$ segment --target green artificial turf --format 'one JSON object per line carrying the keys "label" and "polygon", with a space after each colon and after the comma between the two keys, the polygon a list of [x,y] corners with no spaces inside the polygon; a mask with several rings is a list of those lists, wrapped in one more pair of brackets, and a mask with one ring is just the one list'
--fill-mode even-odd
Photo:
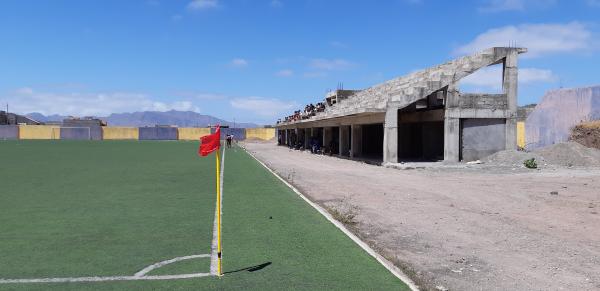
{"label": "green artificial turf", "polygon": [[[109,141],[0,141],[0,278],[76,277],[81,276],[129,276],[150,264],[180,256],[210,253],[215,200],[214,187],[214,155],[204,158],[196,157],[197,142]],[[223,261],[225,274],[222,278],[210,277],[180,280],[33,284],[0,284],[0,290],[218,290],[243,289],[247,290],[318,289],[352,290],[400,290],[408,288],[240,148],[226,151],[223,196]],[[197,259],[173,264],[151,272],[155,274],[207,272],[209,259]]]}

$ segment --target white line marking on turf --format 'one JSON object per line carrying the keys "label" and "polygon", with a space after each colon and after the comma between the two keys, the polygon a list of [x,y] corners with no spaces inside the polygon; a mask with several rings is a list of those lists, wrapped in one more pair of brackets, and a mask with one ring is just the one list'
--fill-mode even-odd
{"label": "white line marking on turf", "polygon": [[347,229],[343,224],[332,217],[330,213],[320,206],[309,199],[296,188],[285,180],[261,161],[249,151],[246,148],[242,147],[245,151],[259,163],[298,195],[310,205],[323,215],[327,219],[370,255],[383,265],[385,268],[402,281],[414,291],[419,291],[419,287],[407,276],[391,262],[376,252],[367,244]]}
{"label": "white line marking on turf", "polygon": [[192,273],[190,274],[170,275],[148,276],[136,277],[138,276],[116,276],[98,277],[94,277],[50,278],[22,279],[0,279],[0,284],[21,283],[63,283],[86,282],[95,282],[118,281],[130,281],[153,280],[167,280],[180,279],[197,278],[202,277],[213,276],[209,273]]}
{"label": "white line marking on turf", "polygon": [[[215,207],[215,215],[213,227],[213,239],[211,245],[212,252],[210,270],[210,274],[214,275],[218,275],[217,273],[218,263],[217,232],[217,212]],[[226,149],[223,147],[221,163],[220,182],[220,197],[221,205],[219,205],[222,211],[222,206],[223,200],[222,202],[223,192],[223,183],[225,159],[225,153]]]}
{"label": "white line marking on turf", "polygon": [[208,254],[202,254],[200,255],[195,255],[179,257],[153,264],[143,269],[132,276],[105,276],[83,277],[46,278],[16,279],[0,279],[0,284],[23,283],[59,283],[82,282],[94,282],[117,281],[157,280],[162,280],[185,279],[212,276],[212,273],[196,273],[172,275],[154,275],[146,276],[147,273],[151,271],[172,263],[191,259],[209,257],[212,255]]}
{"label": "white line marking on turf", "polygon": [[172,259],[159,262],[149,266],[136,273],[134,276],[136,277],[140,277],[144,276],[155,269],[162,267],[166,265],[185,260],[200,258],[210,257],[212,255],[208,254],[203,254],[199,255],[193,255],[189,256],[179,257]]}

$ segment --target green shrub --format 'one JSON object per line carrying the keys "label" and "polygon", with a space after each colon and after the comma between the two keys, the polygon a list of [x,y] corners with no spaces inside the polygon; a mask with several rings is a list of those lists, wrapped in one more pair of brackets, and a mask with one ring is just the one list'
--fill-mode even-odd
{"label": "green shrub", "polygon": [[537,163],[534,157],[530,159],[524,161],[524,166],[527,168],[532,169],[536,169],[537,167]]}

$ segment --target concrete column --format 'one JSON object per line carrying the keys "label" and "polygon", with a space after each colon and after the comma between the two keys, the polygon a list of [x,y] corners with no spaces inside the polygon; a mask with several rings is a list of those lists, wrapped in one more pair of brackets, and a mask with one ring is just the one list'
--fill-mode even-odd
{"label": "concrete column", "polygon": [[353,124],[352,126],[351,124],[351,132],[352,130],[350,145],[351,143],[350,156],[352,158],[353,158],[361,156],[362,152],[362,129],[361,125],[357,125]]}
{"label": "concrete column", "polygon": [[295,128],[294,131],[295,143],[293,144],[294,148],[296,147],[296,143],[300,142],[299,141],[299,128]]}
{"label": "concrete column", "polygon": [[506,120],[505,130],[506,142],[506,149],[517,149],[517,137],[516,128],[517,120],[516,122],[517,106],[518,82],[518,54],[516,50],[512,50],[507,56],[504,63],[503,78],[503,90],[507,97],[507,107],[509,115]]}
{"label": "concrete column", "polygon": [[392,107],[388,108],[385,116],[384,131],[383,154],[383,163],[397,163],[398,161],[398,107]]}
{"label": "concrete column", "polygon": [[350,144],[349,146],[349,126],[340,126],[339,129],[339,156],[348,156]]}
{"label": "concrete column", "polygon": [[449,162],[458,162],[460,155],[460,118],[450,118],[446,117],[444,121],[444,161]]}

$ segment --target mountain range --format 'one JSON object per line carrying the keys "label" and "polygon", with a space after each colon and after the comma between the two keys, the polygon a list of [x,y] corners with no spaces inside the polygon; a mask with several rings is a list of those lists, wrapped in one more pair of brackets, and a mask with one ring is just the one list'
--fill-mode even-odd
{"label": "mountain range", "polygon": [[[190,111],[180,111],[173,110],[165,112],[153,111],[149,111],[126,113],[114,113],[104,117],[96,117],[107,122],[109,126],[132,126],[137,127],[161,125],[174,125],[180,127],[204,127],[216,124],[234,126],[240,128],[250,128],[259,127],[259,124],[249,123],[236,123],[217,118],[209,115],[205,115]],[[40,122],[60,122],[70,116],[52,115],[45,115],[34,112],[25,115],[28,117]]]}

